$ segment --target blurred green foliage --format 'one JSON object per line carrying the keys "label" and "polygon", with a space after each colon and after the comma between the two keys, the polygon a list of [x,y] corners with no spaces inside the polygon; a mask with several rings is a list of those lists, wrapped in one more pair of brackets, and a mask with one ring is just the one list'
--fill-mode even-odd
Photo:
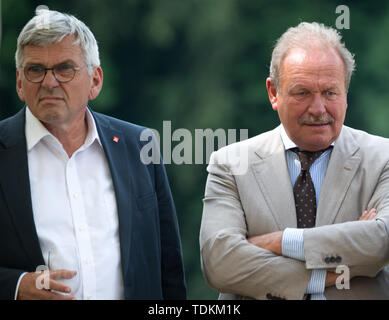
{"label": "blurred green foliage", "polygon": [[[162,120],[171,120],[173,131],[178,128],[188,128],[194,137],[194,129],[241,128],[248,129],[250,137],[273,128],[279,123],[277,114],[273,112],[268,101],[265,85],[272,48],[276,40],[288,27],[297,25],[301,21],[318,21],[334,27],[338,16],[335,12],[337,5],[344,4],[350,8],[350,30],[340,30],[350,51],[355,53],[357,70],[352,79],[349,91],[346,124],[376,134],[389,137],[389,84],[389,40],[389,2],[349,1],[317,1],[297,0],[293,1],[235,0],[122,0],[118,1],[96,0],[39,1],[23,0],[3,0],[1,4],[2,18],[2,33],[0,53],[0,119],[12,115],[23,106],[16,95],[14,57],[17,36],[25,24],[34,14],[35,8],[41,4],[47,5],[50,9],[70,13],[84,21],[91,29],[98,41],[104,76],[104,87],[98,99],[90,103],[93,109],[125,120],[156,129],[162,134]],[[189,298],[194,299],[214,299],[218,294],[208,287],[201,273],[198,238],[202,211],[202,200],[206,178],[206,165],[178,165],[174,164],[166,165],[177,209],[182,239]]]}

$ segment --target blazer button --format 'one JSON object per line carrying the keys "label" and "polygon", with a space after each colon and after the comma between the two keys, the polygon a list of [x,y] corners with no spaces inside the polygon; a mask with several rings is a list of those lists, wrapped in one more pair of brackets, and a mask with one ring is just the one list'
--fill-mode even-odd
{"label": "blazer button", "polygon": [[343,259],[339,256],[336,256],[335,261],[336,263],[340,263],[342,260]]}
{"label": "blazer button", "polygon": [[336,261],[336,258],[332,256],[331,255],[330,262],[333,263]]}
{"label": "blazer button", "polygon": [[272,300],[273,298],[272,294],[268,293],[267,292],[266,297],[267,299]]}
{"label": "blazer button", "polygon": [[329,264],[331,262],[331,258],[330,257],[326,257],[324,260],[325,263]]}

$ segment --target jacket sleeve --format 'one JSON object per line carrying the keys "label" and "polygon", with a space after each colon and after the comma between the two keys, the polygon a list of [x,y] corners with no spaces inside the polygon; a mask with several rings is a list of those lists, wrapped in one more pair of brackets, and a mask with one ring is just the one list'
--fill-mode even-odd
{"label": "jacket sleeve", "polygon": [[368,209],[377,208],[377,215],[375,219],[368,221],[354,221],[308,229],[304,230],[304,244],[306,265],[308,269],[319,268],[335,268],[339,265],[345,265],[355,270],[353,275],[373,277],[389,262],[389,163],[387,163],[382,172],[374,192],[368,205]]}
{"label": "jacket sleeve", "polygon": [[162,262],[161,268],[162,270],[162,287],[164,299],[186,299],[186,286],[185,282],[183,261],[178,222],[175,208],[166,172],[163,164],[161,160],[161,164],[154,164],[155,170],[156,188],[159,210],[160,224],[161,240]]}
{"label": "jacket sleeve", "polygon": [[14,300],[15,298],[16,289],[17,283],[20,277],[25,271],[20,270],[16,269],[12,269],[3,267],[0,267],[0,300]]}

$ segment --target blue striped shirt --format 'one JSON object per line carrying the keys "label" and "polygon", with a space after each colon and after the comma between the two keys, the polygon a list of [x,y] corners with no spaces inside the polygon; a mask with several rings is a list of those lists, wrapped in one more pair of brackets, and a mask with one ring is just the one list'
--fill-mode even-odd
{"label": "blue striped shirt", "polygon": [[[282,246],[282,252],[284,256],[300,260],[305,261],[303,229],[291,228],[286,228],[283,233]],[[280,126],[281,136],[285,149],[286,159],[292,184],[293,186],[301,170],[301,165],[298,155],[289,149],[297,147],[295,143],[288,137],[283,126]],[[315,188],[317,205],[319,205],[319,198],[321,187],[328,164],[331,153],[331,149],[327,150],[317,159],[315,161],[310,168],[310,174]],[[306,293],[311,295],[311,300],[319,300],[326,299],[324,295],[326,274],[326,269],[313,269]]]}

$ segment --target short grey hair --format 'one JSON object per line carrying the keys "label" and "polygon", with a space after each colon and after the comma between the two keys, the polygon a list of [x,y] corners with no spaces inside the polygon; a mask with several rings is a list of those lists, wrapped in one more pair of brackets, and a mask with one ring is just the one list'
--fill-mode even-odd
{"label": "short grey hair", "polygon": [[88,73],[92,74],[93,68],[100,65],[99,52],[97,42],[93,34],[85,24],[74,16],[47,9],[41,9],[36,11],[36,15],[28,22],[22,30],[17,40],[17,48],[15,56],[16,69],[22,69],[24,61],[23,49],[25,45],[46,46],[59,42],[69,35],[73,35],[77,38],[73,45],[80,45],[83,55],[84,61],[88,68]]}
{"label": "short grey hair", "polygon": [[345,77],[345,88],[348,90],[352,74],[355,69],[355,64],[354,55],[347,49],[342,41],[342,36],[335,29],[316,22],[309,23],[305,22],[301,22],[298,26],[289,28],[277,41],[272,54],[270,69],[270,77],[278,92],[280,92],[281,65],[283,61],[290,49],[297,48],[307,49],[318,46],[335,49],[338,53],[343,61]]}

